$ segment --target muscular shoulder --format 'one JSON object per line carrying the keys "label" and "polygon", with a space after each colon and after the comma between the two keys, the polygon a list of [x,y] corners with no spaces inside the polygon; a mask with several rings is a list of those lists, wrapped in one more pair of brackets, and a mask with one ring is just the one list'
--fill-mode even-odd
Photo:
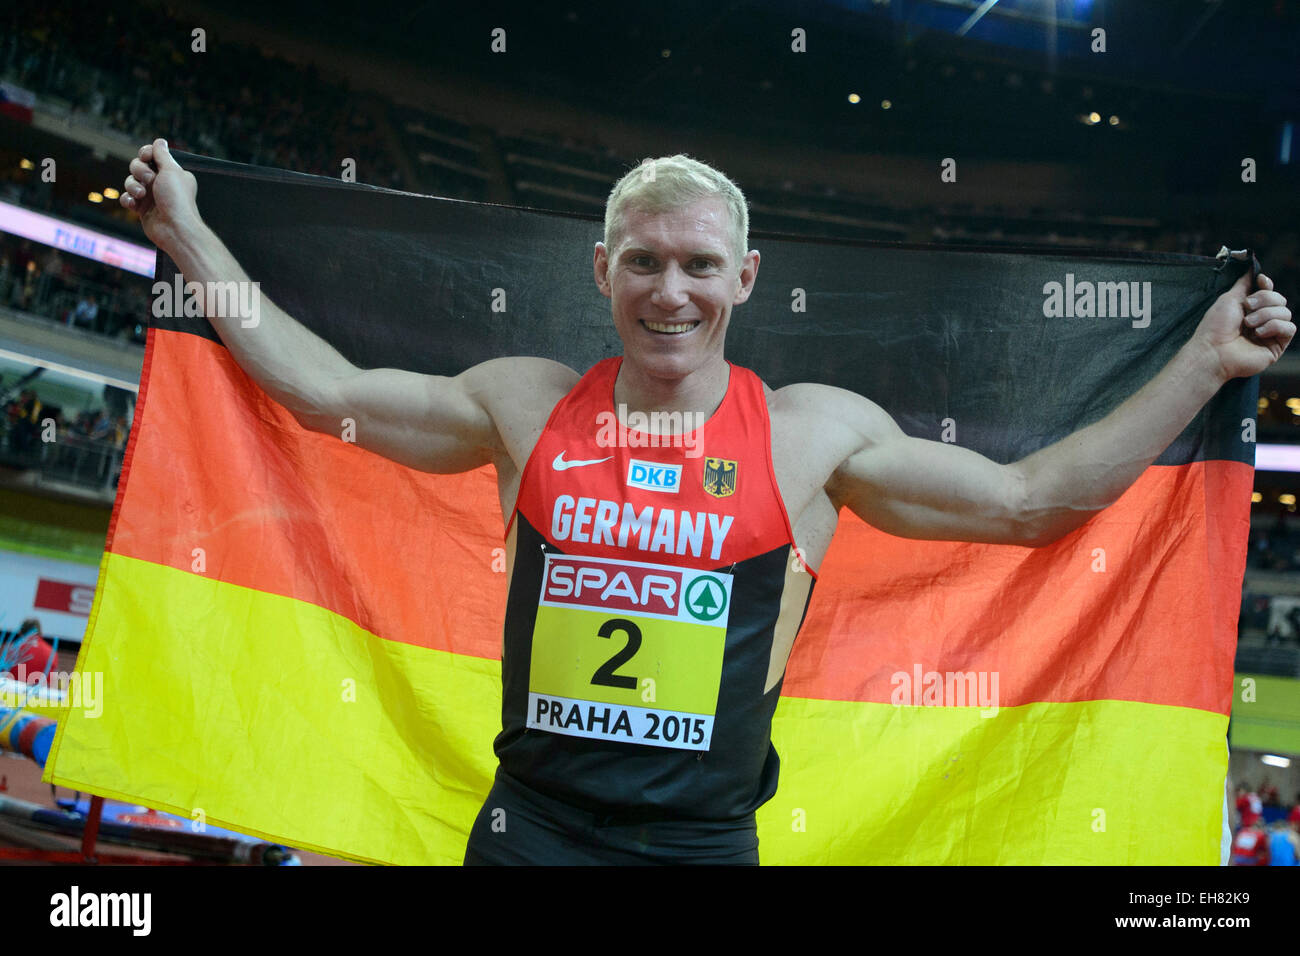
{"label": "muscular shoulder", "polygon": [[504,417],[514,418],[520,413],[547,416],[556,403],[576,385],[581,376],[567,365],[548,359],[535,357],[505,357],[487,361],[471,368],[459,376],[465,389],[496,419]]}
{"label": "muscular shoulder", "polygon": [[806,435],[833,438],[838,442],[848,441],[861,445],[868,445],[897,434],[898,426],[886,411],[870,399],[845,389],[817,383],[797,383],[775,390],[764,385],[774,429],[779,425]]}
{"label": "muscular shoulder", "polygon": [[503,387],[508,389],[522,387],[562,388],[567,392],[581,377],[577,372],[565,364],[541,357],[513,356],[491,359],[472,367],[460,376],[470,382],[485,386]]}
{"label": "muscular shoulder", "polygon": [[576,371],[561,363],[538,357],[507,357],[487,361],[468,370],[460,376],[465,389],[490,416],[500,439],[499,451],[505,454],[497,459],[498,470],[521,469],[556,404],[577,384],[581,377]]}
{"label": "muscular shoulder", "polygon": [[802,383],[766,391],[771,422],[773,464],[788,507],[794,515],[803,507],[813,507],[823,491],[831,494],[836,475],[843,465],[859,452],[900,433],[892,418],[877,404],[858,394],[836,387],[812,383]]}

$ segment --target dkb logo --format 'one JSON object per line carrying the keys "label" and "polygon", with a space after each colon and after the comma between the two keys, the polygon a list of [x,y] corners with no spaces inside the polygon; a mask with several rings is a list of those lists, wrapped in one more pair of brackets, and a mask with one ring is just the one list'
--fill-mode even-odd
{"label": "dkb logo", "polygon": [[658,492],[677,493],[679,489],[682,466],[642,461],[634,459],[630,461],[627,486]]}

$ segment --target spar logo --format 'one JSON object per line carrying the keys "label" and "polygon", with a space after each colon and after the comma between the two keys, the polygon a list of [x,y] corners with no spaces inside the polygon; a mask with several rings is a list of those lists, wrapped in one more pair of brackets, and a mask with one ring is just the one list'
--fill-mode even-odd
{"label": "spar logo", "polygon": [[656,566],[608,562],[597,559],[550,555],[547,562],[542,598],[542,602],[630,612],[645,612],[674,617],[678,616],[678,599],[682,586],[682,570]]}
{"label": "spar logo", "polygon": [[542,605],[580,608],[631,615],[665,618],[725,627],[730,597],[731,575],[718,572],[704,572],[662,565],[598,558],[547,554],[540,599]]}
{"label": "spar logo", "polygon": [[727,610],[727,595],[725,585],[715,577],[702,575],[695,578],[686,588],[684,601],[687,611],[698,620],[706,622],[716,620]]}

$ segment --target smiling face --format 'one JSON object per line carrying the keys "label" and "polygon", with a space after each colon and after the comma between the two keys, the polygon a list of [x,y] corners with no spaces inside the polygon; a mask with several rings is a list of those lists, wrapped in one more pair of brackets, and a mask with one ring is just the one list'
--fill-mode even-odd
{"label": "smiling face", "polygon": [[698,371],[715,371],[724,364],[723,347],[732,307],[747,301],[757,275],[759,252],[749,251],[741,262],[736,262],[728,213],[723,200],[709,197],[668,212],[650,213],[633,207],[627,211],[624,233],[612,250],[597,242],[594,260],[595,279],[602,293],[611,299],[614,323],[624,346],[625,361],[655,379],[682,379]]}

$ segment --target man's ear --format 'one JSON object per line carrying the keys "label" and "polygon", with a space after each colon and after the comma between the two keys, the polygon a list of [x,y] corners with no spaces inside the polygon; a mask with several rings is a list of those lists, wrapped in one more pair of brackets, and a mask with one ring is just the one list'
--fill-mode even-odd
{"label": "man's ear", "polygon": [[593,271],[595,280],[599,290],[607,297],[611,297],[611,291],[608,276],[608,267],[609,263],[607,248],[603,242],[596,242],[593,256]]}
{"label": "man's ear", "polygon": [[756,250],[751,250],[743,260],[738,278],[738,286],[736,295],[733,300],[733,305],[743,304],[749,297],[756,281],[760,259],[760,253]]}

